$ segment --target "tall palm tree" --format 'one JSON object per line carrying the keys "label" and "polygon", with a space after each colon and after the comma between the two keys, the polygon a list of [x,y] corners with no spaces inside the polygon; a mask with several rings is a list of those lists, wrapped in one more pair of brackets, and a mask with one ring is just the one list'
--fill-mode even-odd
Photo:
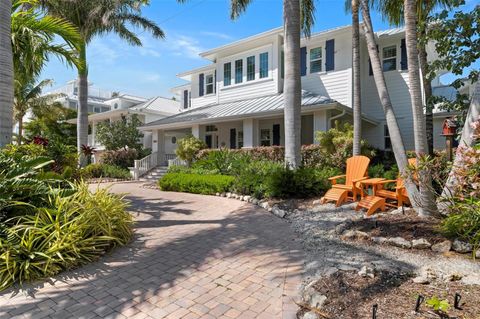
{"label": "tall palm tree", "polygon": [[360,56],[360,41],[359,18],[359,4],[358,0],[351,0],[352,22],[352,62],[353,84],[353,121],[354,125],[353,148],[353,155],[360,155],[361,151],[361,134],[362,130],[361,107],[361,101]]}
{"label": "tall palm tree", "polygon": [[363,18],[363,28],[365,35],[367,46],[372,68],[374,80],[376,85],[378,94],[385,114],[386,122],[389,131],[393,152],[400,172],[405,178],[405,185],[413,206],[417,209],[420,209],[419,200],[419,193],[417,188],[412,180],[411,175],[408,169],[408,162],[403,141],[387,87],[380,60],[370,15],[369,5],[368,0],[359,0]]}
{"label": "tall palm tree", "polygon": [[13,81],[13,59],[11,43],[11,11],[12,7],[11,0],[2,0],[0,3],[0,147],[1,147],[11,142],[12,136],[13,120],[12,122],[14,82]]}
{"label": "tall palm tree", "polygon": [[[428,151],[429,155],[433,155],[433,110],[434,106],[430,72],[428,62],[426,34],[427,30],[427,19],[436,9],[441,7],[446,8],[453,6],[454,0],[416,0],[416,14],[418,26],[417,29],[417,37],[421,40],[418,44],[418,55],[422,79],[425,108],[425,117]],[[376,6],[389,23],[398,26],[403,25],[405,21],[404,16],[404,0],[383,0],[381,1],[376,1]]]}
{"label": "tall palm tree", "polygon": [[[314,22],[314,13],[315,11],[314,0],[283,0],[284,40],[285,72],[284,81],[284,110],[285,132],[285,162],[288,167],[295,169],[301,165],[301,87],[300,62],[300,46],[301,30],[308,37]],[[231,0],[231,16],[233,20],[243,13],[251,0]]]}
{"label": "tall palm tree", "polygon": [[[408,62],[409,88],[411,100],[413,119],[415,148],[417,160],[421,160],[428,152],[427,139],[424,114],[422,100],[422,93],[418,54],[417,27],[416,15],[417,7],[416,0],[405,0],[404,5],[405,31],[405,38]],[[437,209],[430,176],[426,169],[420,169],[418,173],[420,182],[420,197],[421,209],[419,213],[426,216],[436,214]]]}
{"label": "tall palm tree", "polygon": [[21,143],[23,135],[23,120],[28,111],[33,110],[47,106],[54,102],[55,99],[60,96],[57,94],[42,95],[42,91],[46,86],[50,86],[53,82],[53,80],[47,79],[41,81],[37,83],[35,81],[29,80],[23,83],[22,80],[15,80],[14,107],[14,120],[18,122],[19,133],[18,134],[18,143]]}
{"label": "tall palm tree", "polygon": [[79,29],[81,36],[81,42],[79,46],[79,61],[76,66],[78,71],[78,83],[79,89],[78,94],[77,137],[77,149],[79,154],[80,162],[82,166],[86,163],[81,151],[82,145],[88,144],[88,76],[87,47],[94,37],[104,35],[111,32],[115,33],[122,39],[132,45],[141,46],[142,44],[140,39],[129,27],[131,26],[145,30],[150,31],[155,38],[164,38],[164,32],[152,21],[147,19],[141,15],[141,7],[149,4],[149,0],[99,0],[95,1],[73,0],[45,0],[45,7],[51,14],[61,17],[70,22]]}

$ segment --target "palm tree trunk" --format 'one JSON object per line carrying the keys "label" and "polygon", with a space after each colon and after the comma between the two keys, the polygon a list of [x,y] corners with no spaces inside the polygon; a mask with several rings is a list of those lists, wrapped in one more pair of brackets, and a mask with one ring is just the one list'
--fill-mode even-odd
{"label": "palm tree trunk", "polygon": [[389,131],[393,152],[401,175],[405,177],[405,186],[414,207],[417,208],[416,203],[418,203],[419,193],[417,188],[412,179],[411,175],[408,171],[408,162],[402,137],[400,131],[392,105],[379,57],[368,5],[369,5],[367,0],[360,0],[362,15],[364,20],[363,27],[365,35],[374,78],[380,100],[385,114],[386,122]]}
{"label": "palm tree trunk", "polygon": [[301,86],[300,63],[300,4],[299,0],[284,0],[283,4],[284,16],[284,35],[285,41],[284,45],[285,59],[284,100],[285,142],[285,161],[286,165],[294,169],[299,167],[301,162],[301,157],[300,153],[301,145]]}
{"label": "palm tree trunk", "polygon": [[[427,136],[426,131],[422,99],[421,85],[419,63],[419,58],[417,32],[417,15],[416,0],[404,0],[405,37],[408,63],[409,85],[412,109],[415,145],[415,149],[417,160],[420,161],[428,152]],[[431,180],[431,176],[426,169],[419,168],[418,175],[420,192],[420,196],[417,203],[419,215],[430,216],[438,214]]]}
{"label": "palm tree trunk", "polygon": [[361,134],[362,130],[361,107],[361,95],[360,72],[360,56],[359,13],[358,0],[352,0],[352,55],[353,89],[353,121],[354,125],[353,148],[353,155],[361,155]]}
{"label": "palm tree trunk", "polygon": [[78,93],[77,133],[77,149],[79,156],[79,163],[80,167],[86,166],[86,159],[82,152],[82,145],[88,145],[88,70],[86,58],[86,43],[84,42],[80,45],[79,56],[78,77],[78,84],[79,88]]}
{"label": "palm tree trunk", "polygon": [[433,124],[433,107],[431,99],[432,95],[432,88],[431,81],[427,78],[428,69],[427,54],[425,45],[419,45],[419,62],[422,75],[423,86],[424,90],[424,97],[426,109],[425,119],[426,133],[427,138],[428,154],[434,156],[434,147]]}
{"label": "palm tree trunk", "polygon": [[14,92],[13,69],[13,59],[11,43],[11,11],[12,5],[11,0],[2,0],[0,3],[0,147],[10,143],[12,139],[13,123],[13,100]]}

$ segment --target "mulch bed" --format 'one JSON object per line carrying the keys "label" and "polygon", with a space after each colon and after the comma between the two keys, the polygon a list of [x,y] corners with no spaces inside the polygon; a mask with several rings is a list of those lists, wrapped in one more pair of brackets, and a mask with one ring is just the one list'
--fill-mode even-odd
{"label": "mulch bed", "polygon": [[[365,278],[360,276],[355,272],[349,272],[339,271],[326,278],[321,279],[313,287],[328,298],[321,310],[326,315],[322,318],[340,319],[345,318],[373,318],[373,304],[377,305],[377,318],[399,319],[442,318],[480,319],[480,294],[477,286],[465,286],[458,282],[441,282],[428,285],[414,284],[408,275],[383,272],[378,274],[373,278]],[[441,300],[447,299],[450,305],[447,315],[441,316],[423,302],[418,313],[414,311],[418,295],[423,295],[426,300],[435,296]],[[454,294],[458,292],[461,296],[460,306],[461,310],[454,308]],[[309,310],[303,309],[297,314],[300,319],[302,313]]]}
{"label": "mulch bed", "polygon": [[423,238],[427,240],[432,244],[440,242],[446,239],[439,231],[440,223],[438,219],[430,218],[425,218],[419,217],[416,213],[409,209],[404,209],[405,213],[395,214],[387,214],[376,217],[354,221],[349,225],[348,229],[353,229],[365,232],[372,236],[379,237],[401,237],[408,240]]}

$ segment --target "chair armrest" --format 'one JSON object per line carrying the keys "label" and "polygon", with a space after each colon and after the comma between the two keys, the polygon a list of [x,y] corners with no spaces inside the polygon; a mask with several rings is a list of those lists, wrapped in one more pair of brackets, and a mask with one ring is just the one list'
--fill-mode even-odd
{"label": "chair armrest", "polygon": [[331,180],[329,181],[334,180],[344,177],[346,177],[346,175],[339,175],[337,176],[336,176],[328,178],[328,180]]}
{"label": "chair armrest", "polygon": [[374,184],[382,184],[395,183],[398,181],[396,180],[382,180],[384,181],[379,181]]}
{"label": "chair armrest", "polygon": [[361,178],[360,178],[352,180],[352,183],[356,183],[361,181],[364,180],[369,179],[369,177],[363,177]]}

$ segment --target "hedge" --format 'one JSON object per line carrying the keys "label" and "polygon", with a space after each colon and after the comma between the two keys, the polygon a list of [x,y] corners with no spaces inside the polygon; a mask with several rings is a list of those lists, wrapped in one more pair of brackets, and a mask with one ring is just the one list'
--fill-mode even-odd
{"label": "hedge", "polygon": [[159,180],[158,184],[161,190],[168,191],[186,192],[191,193],[210,195],[229,191],[234,181],[234,177],[223,175],[204,175],[181,173],[169,173]]}

